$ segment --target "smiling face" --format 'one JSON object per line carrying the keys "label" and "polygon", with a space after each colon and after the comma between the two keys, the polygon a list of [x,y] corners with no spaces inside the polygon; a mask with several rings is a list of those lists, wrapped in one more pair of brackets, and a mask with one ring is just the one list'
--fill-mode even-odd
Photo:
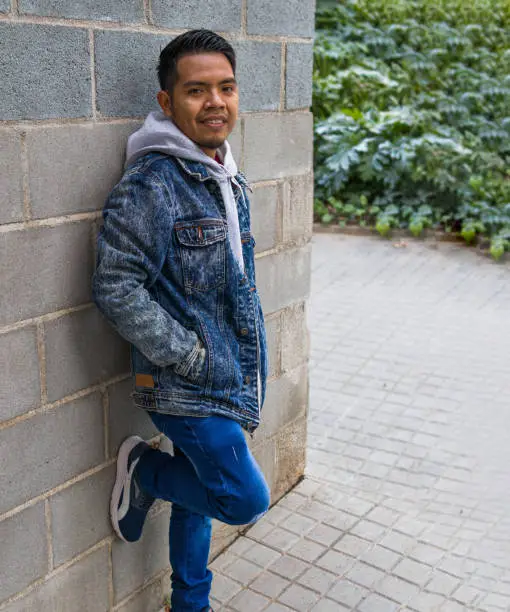
{"label": "smiling face", "polygon": [[179,129],[208,155],[214,157],[218,147],[220,147],[234,128],[238,114],[238,90],[232,67],[226,56],[221,53],[214,52],[186,55],[177,60],[177,79],[171,92],[162,91],[158,92],[158,101],[165,115],[171,118]]}

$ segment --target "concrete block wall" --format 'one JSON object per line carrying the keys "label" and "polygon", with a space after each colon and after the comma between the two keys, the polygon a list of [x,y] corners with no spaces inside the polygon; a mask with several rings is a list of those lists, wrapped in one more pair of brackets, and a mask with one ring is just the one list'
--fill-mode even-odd
{"label": "concrete block wall", "polygon": [[[176,34],[194,27],[212,27],[232,41],[238,53],[242,116],[231,140],[237,159],[253,185],[252,206],[258,277],[269,337],[270,376],[263,424],[250,443],[270,483],[274,502],[303,474],[306,432],[308,335],[304,318],[310,279],[310,242],[312,223],[312,158],[311,73],[314,0],[112,0],[104,3],[97,0],[0,0],[0,161],[2,169],[0,176],[0,463],[0,612],[42,611],[149,612],[159,609],[169,584],[167,539],[169,504],[155,506],[141,542],[127,546],[113,537],[107,514],[117,448],[125,436],[136,433],[149,438],[156,435],[146,414],[131,406],[128,349],[91,304],[90,281],[94,263],[94,245],[104,198],[121,175],[126,139],[155,105],[157,86],[155,70],[159,50]],[[238,529],[215,525],[213,556],[237,537]]]}

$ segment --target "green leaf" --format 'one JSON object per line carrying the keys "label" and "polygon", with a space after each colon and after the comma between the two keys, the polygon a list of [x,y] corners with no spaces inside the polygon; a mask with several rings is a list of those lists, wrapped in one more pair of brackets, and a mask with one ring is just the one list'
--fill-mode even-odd
{"label": "green leaf", "polygon": [[395,216],[399,214],[399,208],[395,205],[393,204],[389,206],[384,210],[386,216],[388,217]]}
{"label": "green leaf", "polygon": [[503,255],[505,251],[505,245],[503,240],[497,239],[492,239],[490,247],[490,252],[492,256],[496,261],[500,259]]}
{"label": "green leaf", "polygon": [[468,244],[473,242],[476,236],[476,229],[474,223],[470,222],[466,222],[462,227],[461,234],[464,239]]}
{"label": "green leaf", "polygon": [[391,225],[389,217],[382,216],[384,217],[378,217],[376,224],[376,230],[378,231],[381,236],[386,237],[390,231]]}
{"label": "green leaf", "polygon": [[417,237],[422,233],[424,228],[422,220],[419,218],[414,218],[409,225],[409,228],[412,234],[416,237]]}

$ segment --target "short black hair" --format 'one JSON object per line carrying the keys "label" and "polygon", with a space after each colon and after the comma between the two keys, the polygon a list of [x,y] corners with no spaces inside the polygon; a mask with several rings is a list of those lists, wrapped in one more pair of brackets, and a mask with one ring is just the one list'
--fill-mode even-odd
{"label": "short black hair", "polygon": [[234,49],[226,39],[212,31],[204,29],[197,29],[188,31],[178,36],[174,39],[161,51],[158,66],[158,76],[161,89],[171,92],[177,80],[177,63],[180,58],[186,55],[191,55],[201,53],[216,52],[224,54],[230,63],[235,75],[236,65],[236,58]]}

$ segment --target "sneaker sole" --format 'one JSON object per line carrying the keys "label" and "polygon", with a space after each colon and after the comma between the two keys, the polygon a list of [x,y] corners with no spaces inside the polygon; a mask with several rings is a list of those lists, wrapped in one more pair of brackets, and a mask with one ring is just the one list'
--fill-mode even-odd
{"label": "sneaker sole", "polygon": [[131,436],[123,442],[119,449],[117,461],[116,479],[111,496],[110,507],[110,517],[113,528],[118,537],[124,542],[128,542],[121,533],[118,517],[118,509],[128,471],[127,467],[129,455],[135,446],[144,440],[138,436]]}

